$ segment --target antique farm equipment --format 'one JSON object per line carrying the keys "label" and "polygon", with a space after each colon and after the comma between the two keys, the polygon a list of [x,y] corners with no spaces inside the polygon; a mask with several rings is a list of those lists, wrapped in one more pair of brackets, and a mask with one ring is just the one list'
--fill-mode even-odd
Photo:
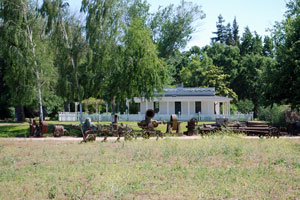
{"label": "antique farm equipment", "polygon": [[125,127],[122,122],[119,126],[117,123],[114,122],[110,125],[98,125],[98,131],[101,132],[99,133],[104,135],[104,137],[103,142],[107,141],[107,139],[110,133],[112,133],[112,135],[117,136],[117,140],[115,141],[119,141],[122,136],[124,137],[124,140],[130,140],[136,136],[133,131],[134,130],[126,125]]}
{"label": "antique farm equipment", "polygon": [[90,118],[87,118],[84,123],[82,129],[84,134],[83,137],[83,142],[94,141],[96,140],[97,132],[96,133],[97,129],[97,126],[96,126],[92,123]]}
{"label": "antique farm equipment", "polygon": [[248,136],[270,137],[278,137],[280,136],[280,132],[278,128],[269,126],[269,125],[264,122],[258,121],[249,121],[245,123],[240,123],[228,124],[225,128],[225,130],[230,130],[236,132],[240,132],[244,133]]}
{"label": "antique farm equipment", "polygon": [[48,124],[47,122],[40,119],[39,122],[39,124],[36,123],[36,121],[31,119],[30,122],[30,136],[33,137],[42,137],[44,133],[48,133]]}
{"label": "antique farm equipment", "polygon": [[145,114],[145,120],[143,120],[140,122],[138,122],[138,126],[142,129],[142,137],[149,139],[151,135],[153,135],[157,136],[157,140],[159,137],[163,137],[163,135],[161,131],[157,130],[154,129],[161,123],[151,119],[155,116],[155,114],[154,110],[150,109],[148,109]]}
{"label": "antique farm equipment", "polygon": [[197,119],[193,118],[189,121],[188,120],[188,125],[185,127],[188,129],[185,133],[184,131],[184,135],[190,136],[198,134],[197,133],[196,127],[197,125]]}
{"label": "antique farm equipment", "polygon": [[176,134],[181,134],[181,122],[178,121],[178,118],[176,114],[172,114],[170,117],[170,121],[168,122],[167,123],[167,128],[166,133],[172,133],[173,130],[176,131]]}
{"label": "antique farm equipment", "polygon": [[198,128],[199,130],[199,134],[201,135],[205,135],[214,133],[222,129],[221,128],[221,127],[216,124],[204,124]]}
{"label": "antique farm equipment", "polygon": [[63,126],[54,126],[53,135],[55,137],[59,137],[63,136],[66,131],[67,133],[67,130],[63,128],[65,127]]}

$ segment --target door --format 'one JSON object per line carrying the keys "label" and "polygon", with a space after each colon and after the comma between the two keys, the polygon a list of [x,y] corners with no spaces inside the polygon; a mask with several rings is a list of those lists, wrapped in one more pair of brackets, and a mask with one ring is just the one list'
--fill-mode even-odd
{"label": "door", "polygon": [[178,115],[180,111],[181,114],[181,102],[175,102],[175,114],[177,114]]}

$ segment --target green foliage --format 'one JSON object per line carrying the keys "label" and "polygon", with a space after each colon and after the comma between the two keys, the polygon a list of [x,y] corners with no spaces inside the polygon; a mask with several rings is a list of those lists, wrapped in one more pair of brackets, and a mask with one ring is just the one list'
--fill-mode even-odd
{"label": "green foliage", "polygon": [[124,41],[125,45],[123,69],[121,74],[120,87],[126,86],[120,89],[126,93],[126,97],[129,98],[144,96],[148,98],[154,95],[154,90],[157,90],[159,92],[163,90],[167,76],[165,63],[160,59],[159,59],[157,54],[156,47],[153,43],[150,36],[150,31],[145,27],[143,23],[140,19],[136,18],[128,29],[125,36]]}
{"label": "green foliage", "polygon": [[172,54],[178,50],[183,49],[191,38],[191,34],[195,31],[193,24],[197,22],[205,17],[205,15],[201,9],[201,6],[196,5],[190,2],[186,2],[185,0],[182,0],[179,6],[175,8],[173,4],[172,4],[165,8],[159,10],[153,17],[150,23],[150,26],[152,31],[152,35],[153,41],[158,45],[159,56],[168,59]]}
{"label": "green foliage", "polygon": [[300,79],[300,65],[299,61],[300,49],[300,44],[299,40],[300,32],[300,17],[299,12],[300,8],[300,4],[299,0],[291,0],[287,5],[288,10],[286,11],[285,18],[282,22],[277,22],[273,29],[272,34],[275,45],[276,53],[276,59],[278,64],[269,74],[269,87],[267,93],[267,98],[270,102],[274,103],[278,103],[291,104],[292,109],[300,109],[300,95],[299,91]]}
{"label": "green foliage", "polygon": [[252,101],[248,99],[243,99],[245,100],[240,100],[236,103],[237,109],[240,113],[250,113],[254,111],[254,105]]}
{"label": "green foliage", "polygon": [[258,114],[259,119],[262,120],[270,122],[273,126],[277,126],[277,127],[281,126],[285,126],[287,125],[285,121],[284,112],[285,111],[289,109],[289,107],[287,106],[281,106],[277,104],[273,104],[272,106],[264,107],[259,107]]}

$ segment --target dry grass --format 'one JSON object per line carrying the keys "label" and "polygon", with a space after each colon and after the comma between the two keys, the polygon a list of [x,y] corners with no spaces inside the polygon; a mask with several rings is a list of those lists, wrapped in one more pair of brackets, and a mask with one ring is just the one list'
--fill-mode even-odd
{"label": "dry grass", "polygon": [[110,142],[104,143],[99,142],[84,144],[79,144],[75,142],[40,142],[32,141],[24,142],[0,141],[0,199],[297,199],[300,195],[300,140],[278,139],[244,139],[236,136],[230,137],[213,136],[197,140],[180,140],[166,139],[157,141],[149,140],[114,143]]}

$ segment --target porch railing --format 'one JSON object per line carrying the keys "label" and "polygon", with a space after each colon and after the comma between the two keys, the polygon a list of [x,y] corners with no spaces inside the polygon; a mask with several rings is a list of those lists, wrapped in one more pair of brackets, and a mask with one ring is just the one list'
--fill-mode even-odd
{"label": "porch railing", "polygon": [[[184,114],[178,115],[178,119],[181,121],[188,121],[193,118],[195,118],[199,121],[215,121],[216,118],[228,118],[229,120],[233,120],[246,121],[253,120],[253,113],[245,114],[239,113],[228,115],[208,115],[202,114],[198,113],[200,114],[182,115]],[[93,121],[102,121],[106,122],[108,121],[112,121],[112,118],[111,114],[91,114],[83,113],[83,121],[88,118],[89,118]],[[70,112],[60,112],[59,115],[59,121],[67,122],[70,121],[79,121],[80,119],[80,113]],[[144,119],[146,115],[142,114],[118,114],[118,120],[121,121],[140,121]],[[155,114],[154,120],[163,121],[169,121],[170,119],[170,115],[164,114]]]}

